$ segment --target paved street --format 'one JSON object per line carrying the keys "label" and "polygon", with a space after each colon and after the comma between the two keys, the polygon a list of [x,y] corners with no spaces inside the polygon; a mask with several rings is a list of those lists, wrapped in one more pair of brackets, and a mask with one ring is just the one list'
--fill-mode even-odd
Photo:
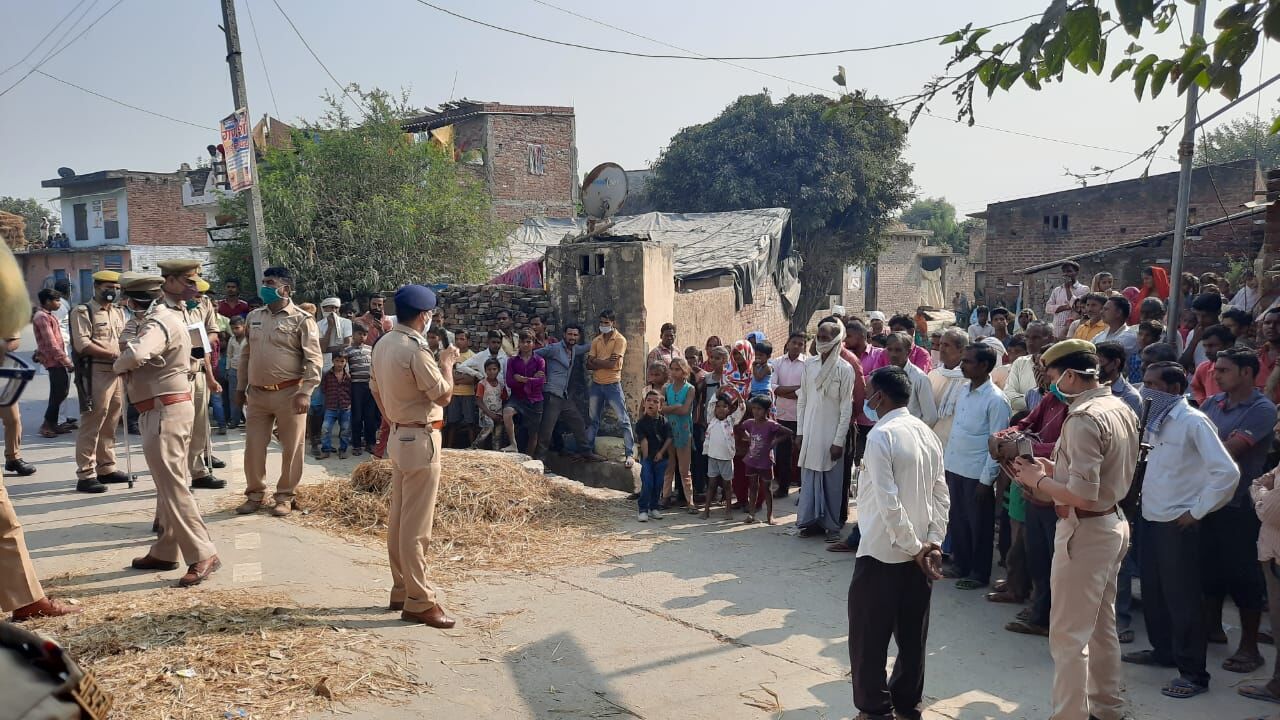
{"label": "paved street", "polygon": [[[619,542],[616,561],[603,565],[486,577],[446,589],[445,603],[459,615],[459,627],[450,633],[408,626],[383,609],[389,581],[384,552],[263,515],[242,518],[218,509],[244,487],[240,464],[241,434],[215,438],[216,453],[227,461],[231,490],[198,493],[225,566],[205,588],[258,587],[282,590],[303,604],[342,608],[349,622],[410,645],[421,676],[433,689],[402,707],[362,705],[344,709],[344,718],[576,718],[618,716],[650,718],[849,718],[854,714],[848,678],[845,595],[853,558],[825,553],[823,542],[788,536],[791,502],[784,502],[779,525],[772,527],[671,516],[662,522],[627,526],[634,533],[659,533],[668,540],[639,552]],[[178,573],[139,573],[124,568],[149,544],[154,491],[137,454],[133,469],[141,478],[133,490],[116,485],[105,495],[89,496],[73,492],[72,435],[46,441],[33,436],[48,385],[41,375],[22,399],[27,458],[40,468],[32,478],[6,478],[42,578],[73,572],[72,586],[83,590],[169,588]],[[943,584],[935,591],[927,692],[930,718],[1046,718],[1051,673],[1046,640],[1010,635],[1000,627],[1014,612]],[[1269,708],[1234,694],[1240,677],[1216,670],[1211,694],[1187,701],[1164,700],[1157,690],[1169,671],[1124,667],[1135,718],[1173,720],[1212,717],[1229,720],[1267,713]],[[744,703],[772,700],[760,686],[776,691],[783,713],[771,715]],[[1218,645],[1210,649],[1210,668],[1217,668],[1228,652]],[[323,478],[323,469],[311,465],[307,481]],[[355,465],[350,460],[325,466],[337,472]]]}

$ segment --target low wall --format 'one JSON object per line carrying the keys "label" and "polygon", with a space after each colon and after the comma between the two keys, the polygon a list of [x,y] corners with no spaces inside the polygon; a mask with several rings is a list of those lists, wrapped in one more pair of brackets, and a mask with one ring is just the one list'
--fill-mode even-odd
{"label": "low wall", "polygon": [[763,332],[779,354],[788,334],[788,318],[782,307],[782,301],[771,279],[766,277],[756,289],[754,296],[757,302],[743,306],[740,310],[735,308],[735,292],[733,287],[719,287],[676,293],[674,304],[674,322],[677,327],[676,345],[682,350],[690,345],[703,349],[708,337],[715,335],[729,345],[755,329]]}
{"label": "low wall", "polygon": [[[474,333],[497,329],[497,314],[504,309],[511,314],[514,328],[518,330],[527,327],[531,317],[538,314],[553,333],[560,329],[550,298],[545,290],[524,288],[510,285],[449,285],[438,292],[438,303],[443,309],[445,326],[451,329],[466,329]],[[476,342],[482,342],[484,338],[478,338]]]}

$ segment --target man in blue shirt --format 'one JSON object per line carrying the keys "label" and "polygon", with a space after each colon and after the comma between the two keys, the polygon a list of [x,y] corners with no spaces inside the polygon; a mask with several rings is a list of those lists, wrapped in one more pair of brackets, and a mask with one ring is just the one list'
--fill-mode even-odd
{"label": "man in blue shirt", "polygon": [[1099,381],[1101,385],[1110,385],[1113,396],[1122,400],[1137,416],[1141,416],[1141,398],[1138,392],[1124,377],[1128,362],[1128,354],[1123,344],[1117,341],[1104,341],[1096,344],[1096,352],[1099,358]]}
{"label": "man in blue shirt", "polygon": [[1010,406],[1002,391],[989,380],[998,360],[991,346],[978,342],[967,347],[960,362],[962,374],[971,383],[957,403],[953,423],[944,453],[944,467],[951,500],[949,520],[953,564],[944,571],[945,576],[959,579],[956,587],[960,589],[975,589],[987,586],[990,580],[994,537],[994,483],[999,467],[988,451],[988,437],[1009,427],[1011,413]]}
{"label": "man in blue shirt", "polygon": [[579,383],[573,383],[575,368],[582,365],[582,359],[588,351],[587,346],[579,344],[582,332],[581,327],[571,323],[563,330],[563,341],[549,344],[534,351],[536,355],[541,356],[546,364],[546,383],[543,388],[544,406],[539,432],[539,457],[549,448],[558,422],[562,420],[574,436],[579,457],[592,461],[604,459],[591,451],[591,445],[587,440],[585,421],[579,409],[580,396],[585,395],[585,388],[581,380],[584,376],[578,372]]}
{"label": "man in blue shirt", "polygon": [[1201,520],[1202,558],[1201,576],[1207,605],[1210,610],[1209,635],[1222,637],[1221,614],[1225,596],[1230,594],[1239,611],[1241,622],[1241,638],[1238,650],[1222,664],[1225,670],[1240,673],[1251,673],[1264,663],[1258,647],[1258,632],[1264,603],[1265,583],[1257,556],[1256,546],[1260,523],[1249,494],[1250,484],[1266,470],[1266,461],[1274,440],[1278,408],[1255,387],[1260,365],[1256,352],[1246,347],[1237,347],[1218,353],[1213,372],[1214,378],[1222,392],[1208,397],[1201,409],[1217,428],[1218,436],[1240,470],[1239,481],[1231,500],[1222,508],[1210,513]]}

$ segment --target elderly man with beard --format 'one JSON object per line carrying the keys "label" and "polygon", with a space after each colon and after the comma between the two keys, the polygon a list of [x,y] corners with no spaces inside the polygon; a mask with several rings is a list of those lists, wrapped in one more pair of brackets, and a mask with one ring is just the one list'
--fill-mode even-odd
{"label": "elderly man with beard", "polygon": [[848,428],[852,417],[853,367],[842,359],[839,351],[845,336],[845,327],[838,322],[823,322],[818,326],[816,342],[817,355],[807,360],[797,399],[797,429],[796,442],[799,446],[799,461],[802,477],[797,523],[805,537],[824,532],[829,542],[837,542],[842,524],[840,507],[847,504],[842,475]]}

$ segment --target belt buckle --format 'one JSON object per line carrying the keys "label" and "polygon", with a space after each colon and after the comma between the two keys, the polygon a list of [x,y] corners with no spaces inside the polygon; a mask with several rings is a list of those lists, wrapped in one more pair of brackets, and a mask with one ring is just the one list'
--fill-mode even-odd
{"label": "belt buckle", "polygon": [[267,385],[261,386],[261,389],[274,392],[279,390],[279,384],[273,385]]}

